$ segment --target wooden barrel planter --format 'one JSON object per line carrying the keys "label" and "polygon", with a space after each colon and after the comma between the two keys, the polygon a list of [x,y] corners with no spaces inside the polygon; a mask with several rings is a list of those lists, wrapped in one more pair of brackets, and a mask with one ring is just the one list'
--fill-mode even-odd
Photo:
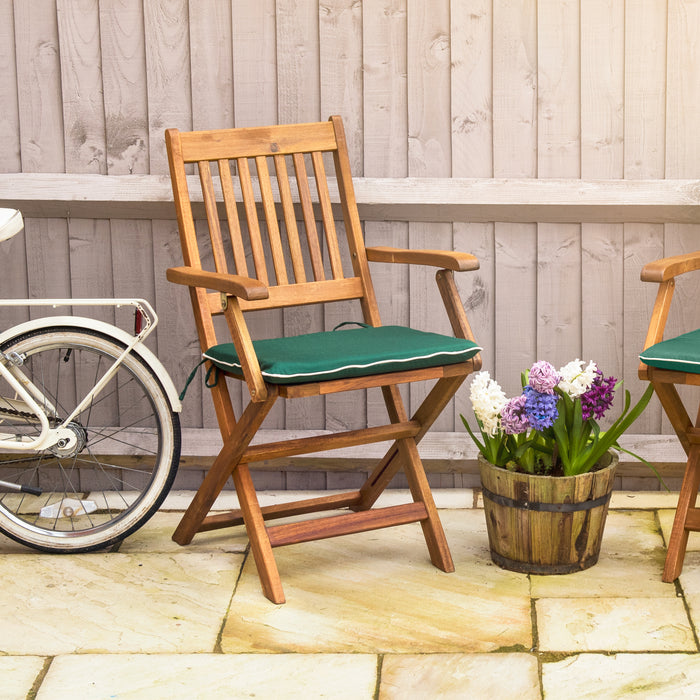
{"label": "wooden barrel planter", "polygon": [[585,474],[569,477],[538,476],[510,471],[494,466],[479,456],[480,472],[491,557],[498,566],[516,572],[539,574],[566,574],[592,567],[598,560],[603,532],[618,459],[617,453],[609,452],[610,464]]}

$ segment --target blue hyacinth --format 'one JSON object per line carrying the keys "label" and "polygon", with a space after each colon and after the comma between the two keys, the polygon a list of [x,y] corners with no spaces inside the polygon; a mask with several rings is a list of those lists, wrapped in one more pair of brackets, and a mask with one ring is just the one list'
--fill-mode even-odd
{"label": "blue hyacinth", "polygon": [[539,392],[527,385],[523,391],[526,398],[525,403],[525,412],[531,427],[538,431],[543,430],[552,426],[558,416],[557,402],[559,397],[555,394],[550,394]]}

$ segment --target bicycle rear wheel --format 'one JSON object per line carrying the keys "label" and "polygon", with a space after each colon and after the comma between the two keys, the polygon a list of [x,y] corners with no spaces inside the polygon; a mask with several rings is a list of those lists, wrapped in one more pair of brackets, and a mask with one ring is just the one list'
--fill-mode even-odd
{"label": "bicycle rear wheel", "polygon": [[[102,391],[67,426],[78,436],[77,445],[68,451],[57,447],[34,453],[0,453],[0,481],[42,489],[41,497],[0,489],[0,531],[16,541],[43,551],[66,553],[86,552],[110,546],[137,530],[155,513],[171,487],[178,465],[180,450],[180,423],[154,371],[134,353],[129,353]],[[44,395],[51,426],[62,423],[126,347],[104,333],[73,327],[51,327],[28,332],[10,339],[0,347],[1,352],[22,359],[21,371]],[[17,410],[17,404],[2,398],[10,388],[0,385],[0,432],[28,436],[39,434],[36,418]]]}

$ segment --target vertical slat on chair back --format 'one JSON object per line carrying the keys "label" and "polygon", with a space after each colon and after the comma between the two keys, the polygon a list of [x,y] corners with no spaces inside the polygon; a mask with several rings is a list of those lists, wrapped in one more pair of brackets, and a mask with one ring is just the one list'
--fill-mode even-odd
{"label": "vertical slat on chair back", "polygon": [[[251,309],[365,297],[369,282],[364,277],[362,265],[366,263],[358,220],[347,220],[347,201],[343,207],[347,239],[339,242],[326,169],[326,162],[337,164],[347,155],[338,153],[338,120],[321,123],[184,133],[169,130],[168,143],[175,169],[180,173],[179,179],[171,172],[176,187],[188,189],[184,163],[197,163],[215,270],[257,278],[271,288],[270,299],[259,302],[242,302],[242,309]],[[193,233],[182,237],[186,263],[201,267],[203,255],[198,247],[188,192],[186,206],[180,201],[179,217],[189,219],[183,228]],[[353,269],[343,269],[343,259],[352,260]],[[333,153],[333,160],[325,161],[325,153]],[[289,292],[292,286],[303,288],[295,293]],[[351,180],[340,187],[352,187]],[[217,310],[212,299],[212,312]]]}

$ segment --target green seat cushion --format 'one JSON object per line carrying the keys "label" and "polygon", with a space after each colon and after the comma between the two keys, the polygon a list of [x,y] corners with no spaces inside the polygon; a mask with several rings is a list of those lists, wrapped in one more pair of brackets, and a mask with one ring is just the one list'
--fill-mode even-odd
{"label": "green seat cushion", "polygon": [[[472,341],[396,326],[377,327],[365,327],[308,334],[290,337],[258,340],[253,342],[264,380],[273,384],[294,384],[360,376],[465,362],[482,349]],[[202,355],[220,369],[233,374],[242,375],[241,366],[233,342],[211,347]]]}
{"label": "green seat cushion", "polygon": [[665,369],[691,373],[700,373],[700,329],[698,329],[658,343],[644,350],[639,356],[642,362],[650,366]]}

